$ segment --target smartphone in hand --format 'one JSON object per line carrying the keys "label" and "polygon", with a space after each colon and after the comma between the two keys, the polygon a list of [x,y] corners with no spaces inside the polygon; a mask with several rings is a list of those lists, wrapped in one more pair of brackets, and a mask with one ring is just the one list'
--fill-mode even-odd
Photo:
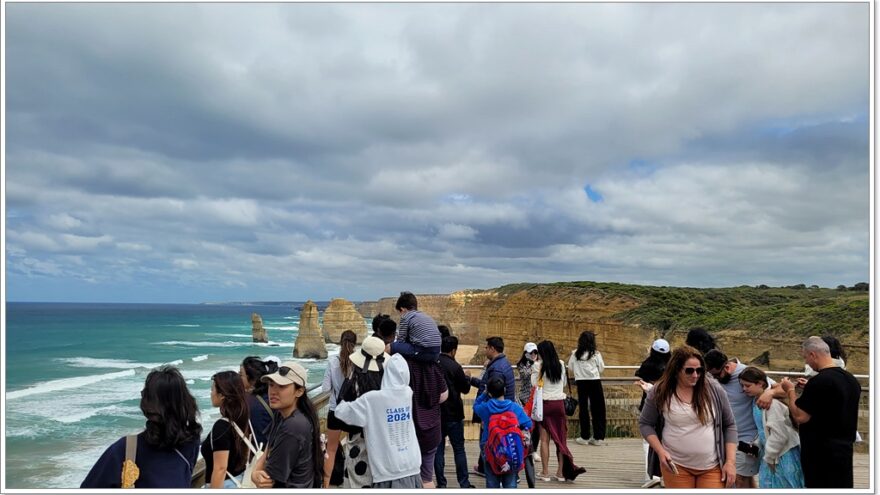
{"label": "smartphone in hand", "polygon": [[678,475],[679,473],[677,466],[674,462],[670,460],[669,463],[670,466],[672,471],[675,475]]}

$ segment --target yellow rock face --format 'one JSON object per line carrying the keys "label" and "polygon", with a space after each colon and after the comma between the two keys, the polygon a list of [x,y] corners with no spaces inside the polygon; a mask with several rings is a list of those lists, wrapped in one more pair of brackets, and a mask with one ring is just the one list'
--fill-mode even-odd
{"label": "yellow rock face", "polygon": [[300,316],[299,332],[294,344],[293,357],[298,358],[310,358],[323,359],[327,357],[327,353],[321,329],[318,322],[318,313],[317,306],[309,299],[303,306]]}
{"label": "yellow rock face", "polygon": [[[647,355],[652,341],[661,336],[659,330],[625,323],[613,316],[637,307],[642,303],[634,297],[610,295],[591,288],[538,286],[511,292],[465,290],[446,295],[417,295],[420,310],[430,315],[440,324],[446,324],[460,340],[460,344],[474,345],[478,348],[470,363],[483,364],[485,339],[491,336],[501,336],[505,343],[505,353],[512,363],[518,360],[526,342],[539,342],[545,339],[553,341],[561,359],[566,360],[576,347],[578,337],[583,330],[590,330],[596,333],[598,347],[607,365],[639,365]],[[801,338],[751,338],[746,330],[732,328],[713,332],[721,349],[728,355],[747,363],[768,351],[769,365],[762,368],[783,371],[803,371],[803,360],[800,354]],[[868,342],[843,342],[848,354],[847,369],[856,374],[868,373],[870,352]],[[380,311],[398,320],[394,297],[359,304],[358,308],[363,316],[373,316]],[[687,329],[671,331],[664,336],[673,347],[683,344]]]}
{"label": "yellow rock face", "polygon": [[252,313],[252,336],[253,342],[260,342],[264,343],[268,342],[268,338],[267,333],[263,326],[263,322],[261,316],[256,313]]}
{"label": "yellow rock face", "polygon": [[358,336],[358,343],[361,343],[367,334],[367,327],[365,323],[364,318],[357,310],[354,304],[345,299],[338,298],[332,300],[329,305],[325,310],[323,316],[323,331],[327,342],[332,343],[339,343],[342,333],[347,330],[353,331]]}

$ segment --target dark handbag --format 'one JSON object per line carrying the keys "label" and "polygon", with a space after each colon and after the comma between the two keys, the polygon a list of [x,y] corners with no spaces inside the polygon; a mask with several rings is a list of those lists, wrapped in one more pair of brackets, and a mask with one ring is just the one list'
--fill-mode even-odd
{"label": "dark handbag", "polygon": [[341,486],[344,482],[344,470],[345,458],[341,447],[337,449],[333,467],[331,472],[330,485],[335,486]]}
{"label": "dark handbag", "polygon": [[573,416],[577,409],[578,405],[578,400],[572,397],[570,382],[569,380],[565,380],[568,382],[568,387],[569,393],[564,400],[564,404],[565,414],[568,416]]}
{"label": "dark handbag", "polygon": [[[653,448],[649,447],[647,455],[647,474],[652,477],[662,477],[659,455],[657,453]],[[658,439],[662,440],[662,431],[665,425],[665,421],[661,413],[658,418],[656,428]]]}

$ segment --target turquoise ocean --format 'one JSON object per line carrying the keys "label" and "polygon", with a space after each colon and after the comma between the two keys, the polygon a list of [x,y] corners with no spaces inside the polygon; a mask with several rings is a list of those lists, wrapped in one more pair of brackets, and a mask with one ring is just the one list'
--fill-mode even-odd
{"label": "turquoise ocean", "polygon": [[[197,400],[203,424],[208,431],[220,412],[210,404],[210,377],[219,370],[237,370],[244,356],[290,358],[299,326],[299,304],[278,305],[6,303],[6,374],[5,421],[6,454],[4,458],[7,488],[76,488],[105,448],[119,437],[142,430],[145,420],[139,409],[140,394],[146,374],[153,368],[167,363],[179,368]],[[260,313],[270,340],[268,344],[251,342],[251,313]],[[309,385],[321,382],[327,361],[301,358],[300,362],[309,370]],[[329,354],[338,353],[338,345],[326,344]]]}

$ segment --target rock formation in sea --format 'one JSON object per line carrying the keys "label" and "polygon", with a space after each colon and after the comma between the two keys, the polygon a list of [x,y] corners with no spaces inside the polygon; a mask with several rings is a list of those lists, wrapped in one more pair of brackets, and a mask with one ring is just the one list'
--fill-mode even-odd
{"label": "rock formation in sea", "polygon": [[268,343],[268,336],[266,331],[263,326],[263,322],[261,316],[257,313],[252,313],[252,336],[253,342]]}
{"label": "rock formation in sea", "polygon": [[357,310],[352,302],[342,298],[337,298],[332,300],[323,313],[323,331],[328,343],[338,343],[343,332],[347,330],[353,331],[358,336],[358,343],[362,342],[367,333],[367,329],[364,318]]}
{"label": "rock formation in sea", "polygon": [[319,313],[316,304],[310,300],[303,305],[300,315],[299,332],[294,344],[293,357],[298,358],[310,358],[323,359],[327,357],[327,353],[321,328],[318,322]]}

